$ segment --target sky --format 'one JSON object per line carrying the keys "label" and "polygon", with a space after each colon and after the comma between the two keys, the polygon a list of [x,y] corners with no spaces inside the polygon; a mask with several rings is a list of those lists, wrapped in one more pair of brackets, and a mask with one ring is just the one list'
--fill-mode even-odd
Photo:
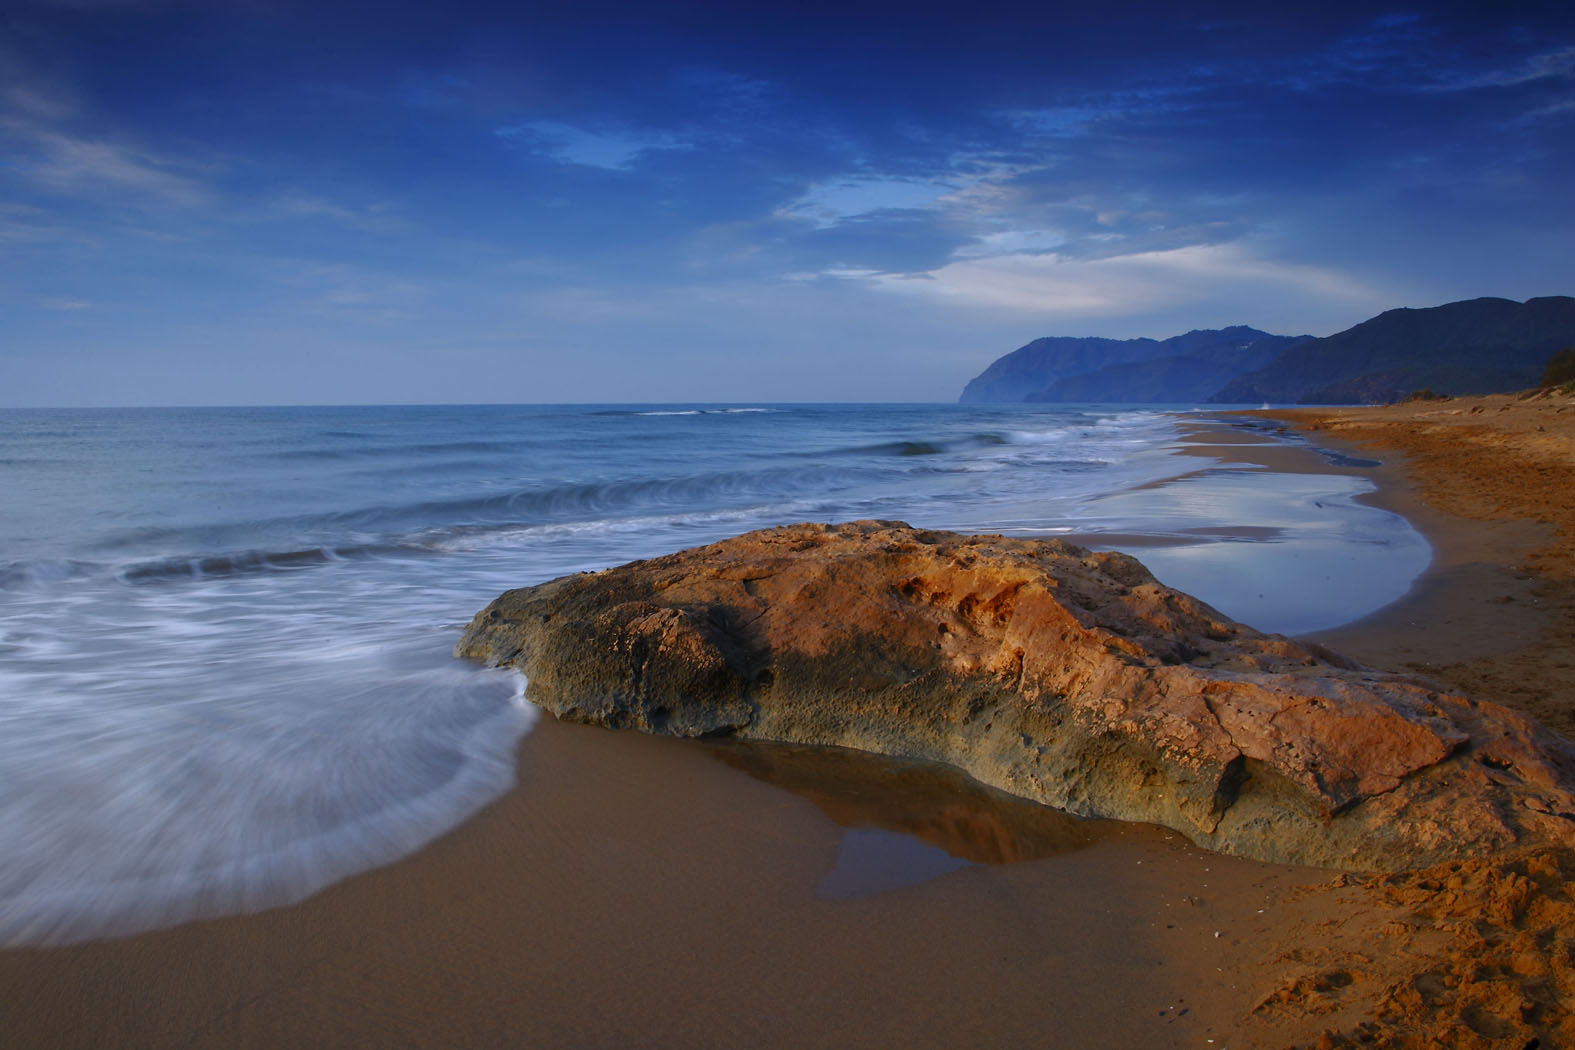
{"label": "sky", "polygon": [[1575,292],[1575,5],[1055,3],[453,2],[429,5],[278,0],[10,0],[0,11],[0,405],[882,401],[951,401],[993,359],[1040,335],[1157,337],[1242,323],[1280,334],[1332,334],[1389,308]]}

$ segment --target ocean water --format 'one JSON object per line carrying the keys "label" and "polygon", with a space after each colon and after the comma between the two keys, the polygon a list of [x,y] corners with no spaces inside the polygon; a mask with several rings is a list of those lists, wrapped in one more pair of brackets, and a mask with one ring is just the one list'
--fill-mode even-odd
{"label": "ocean water", "polygon": [[738,406],[367,407],[0,411],[0,944],[59,943],[282,904],[420,847],[511,786],[515,746],[534,721],[516,674],[461,664],[450,651],[467,619],[504,589],[719,539],[751,528],[802,520],[901,519],[925,527],[1017,533],[1151,535],[1161,543],[1137,552],[1160,576],[1267,630],[1298,631],[1333,625],[1399,597],[1427,563],[1427,546],[1401,519],[1355,502],[1372,485],[1357,474],[1290,476],[1174,455],[1182,432],[1170,413],[1067,406]]}

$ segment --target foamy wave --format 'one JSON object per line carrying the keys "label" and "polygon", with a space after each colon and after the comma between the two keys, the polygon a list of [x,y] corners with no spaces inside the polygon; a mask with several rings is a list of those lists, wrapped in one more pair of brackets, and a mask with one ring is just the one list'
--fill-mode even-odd
{"label": "foamy wave", "polygon": [[385,726],[366,720],[353,728],[330,710],[315,717],[295,705],[273,714],[242,686],[232,696],[182,702],[175,710],[119,714],[110,708],[80,705],[53,727],[11,736],[3,746],[9,788],[0,803],[0,841],[29,845],[0,854],[0,945],[51,945],[128,934],[180,922],[291,904],[347,876],[407,855],[464,819],[513,784],[513,744],[537,716],[515,701],[523,685],[519,676],[452,665],[364,685],[358,711],[388,704],[390,689],[404,689],[409,701],[384,707]]}
{"label": "foamy wave", "polygon": [[781,409],[762,407],[729,407],[723,408],[652,409],[628,412],[630,415],[650,417],[713,415],[766,414],[782,412]]}
{"label": "foamy wave", "polygon": [[103,571],[103,563],[77,559],[47,559],[33,562],[19,561],[0,564],[0,591],[37,587],[49,587],[69,580],[82,578]]}

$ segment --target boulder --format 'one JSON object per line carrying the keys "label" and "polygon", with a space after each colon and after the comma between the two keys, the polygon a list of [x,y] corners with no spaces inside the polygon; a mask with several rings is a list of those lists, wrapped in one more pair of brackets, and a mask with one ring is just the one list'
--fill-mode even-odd
{"label": "boulder", "polygon": [[507,592],[475,617],[455,650],[458,656],[523,670],[529,698],[561,719],[682,736],[717,736],[845,747],[951,765],[996,788],[1076,814],[1163,824],[1207,847],[1260,859],[1362,870],[1398,870],[1522,844],[1575,841],[1575,748],[1508,708],[1442,692],[1425,681],[1365,669],[1328,650],[1251,630],[1188,595],[1161,585],[1136,559],[1061,542],[917,530],[899,522],[864,521],[838,525],[801,524],[759,531],[700,548]]}

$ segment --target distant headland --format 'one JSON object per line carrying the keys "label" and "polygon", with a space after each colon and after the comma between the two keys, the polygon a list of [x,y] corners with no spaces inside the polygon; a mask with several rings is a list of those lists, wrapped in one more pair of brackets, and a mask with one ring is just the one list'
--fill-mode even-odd
{"label": "distant headland", "polygon": [[1005,402],[1223,403],[1336,404],[1394,402],[1421,391],[1451,396],[1505,392],[1536,386],[1553,354],[1575,344],[1575,297],[1551,296],[1519,301],[1488,297],[1420,309],[1395,308],[1327,338],[1277,335],[1240,325],[1217,330],[1196,330],[1164,340],[1043,337],[999,358],[967,384],[959,400],[964,403]]}

